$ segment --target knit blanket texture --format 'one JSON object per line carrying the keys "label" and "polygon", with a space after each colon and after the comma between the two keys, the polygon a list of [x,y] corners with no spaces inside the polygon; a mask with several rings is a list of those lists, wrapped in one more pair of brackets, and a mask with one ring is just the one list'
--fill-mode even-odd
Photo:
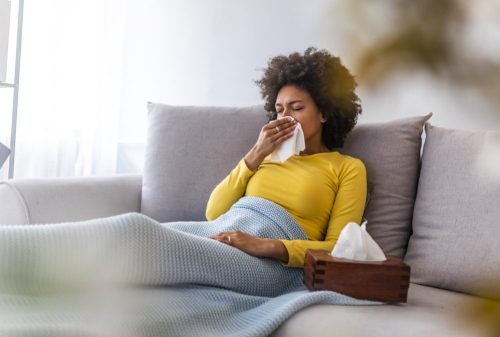
{"label": "knit blanket texture", "polygon": [[303,269],[289,268],[274,260],[254,257],[208,237],[223,231],[240,230],[261,238],[284,239],[307,239],[302,229],[284,208],[263,198],[243,197],[224,214],[212,221],[187,221],[160,223],[140,213],[130,213],[85,221],[38,225],[14,225],[0,226],[0,336],[201,336],[268,336],[287,319],[300,310],[312,304],[361,305],[377,305],[382,303],[355,299],[335,292],[325,291],[310,292],[303,286]]}

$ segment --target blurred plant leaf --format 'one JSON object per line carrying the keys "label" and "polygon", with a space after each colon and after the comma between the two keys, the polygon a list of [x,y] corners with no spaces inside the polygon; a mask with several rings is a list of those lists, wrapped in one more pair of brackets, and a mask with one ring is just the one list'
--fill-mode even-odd
{"label": "blurred plant leaf", "polygon": [[500,337],[500,302],[487,299],[482,299],[468,306],[461,308],[460,313],[457,318],[465,325],[471,325],[479,327],[483,330],[488,337]]}
{"label": "blurred plant leaf", "polygon": [[[376,39],[366,47],[362,46],[356,69],[357,78],[360,84],[373,88],[383,83],[385,79],[398,72],[426,71],[435,75],[443,77],[456,85],[467,86],[475,89],[482,94],[494,99],[500,101],[500,62],[469,52],[464,52],[466,47],[462,37],[465,30],[472,24],[468,17],[470,9],[475,3],[456,0],[421,0],[417,1],[403,0],[390,1],[395,18],[388,33]],[[379,20],[388,20],[382,16]]]}

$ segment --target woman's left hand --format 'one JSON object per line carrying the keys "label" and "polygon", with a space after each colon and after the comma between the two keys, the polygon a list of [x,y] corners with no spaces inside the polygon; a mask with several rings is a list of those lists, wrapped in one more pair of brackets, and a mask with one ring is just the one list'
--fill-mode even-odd
{"label": "woman's left hand", "polygon": [[288,262],[288,253],[283,243],[279,240],[265,239],[258,238],[242,231],[229,231],[219,233],[210,237],[211,238],[239,249],[248,254],[257,257],[268,257],[277,259],[283,262]]}

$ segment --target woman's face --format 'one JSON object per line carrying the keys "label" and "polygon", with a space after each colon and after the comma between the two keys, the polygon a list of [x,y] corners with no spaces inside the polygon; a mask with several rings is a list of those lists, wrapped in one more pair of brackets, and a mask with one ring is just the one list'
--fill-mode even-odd
{"label": "woman's face", "polygon": [[309,93],[305,90],[293,85],[287,85],[282,87],[278,93],[275,105],[278,119],[290,116],[297,120],[300,124],[304,133],[305,142],[316,137],[321,141],[321,135],[322,125],[326,120],[321,114]]}

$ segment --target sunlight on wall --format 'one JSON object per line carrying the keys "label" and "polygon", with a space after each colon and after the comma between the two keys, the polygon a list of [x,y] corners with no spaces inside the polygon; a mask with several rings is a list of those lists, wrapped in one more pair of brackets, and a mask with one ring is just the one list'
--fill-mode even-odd
{"label": "sunlight on wall", "polygon": [[96,1],[60,0],[37,1],[27,0],[25,4],[22,67],[21,71],[15,177],[105,174],[113,174],[116,168],[117,129],[122,81],[122,67],[125,9],[121,0]]}
{"label": "sunlight on wall", "polygon": [[[311,45],[336,53],[353,72],[361,49],[386,33],[397,16],[390,2],[316,0],[313,4],[299,0],[256,0],[248,1],[210,0],[128,1],[26,0],[25,27],[20,103],[17,177],[40,176],[105,174],[142,172],[141,144],[145,143],[147,130],[147,101],[184,105],[250,105],[262,102],[258,89],[253,81],[259,78],[270,56],[304,50]],[[387,77],[375,91],[361,84],[359,91],[364,111],[358,122],[385,121],[391,119],[434,112],[431,123],[445,127],[471,129],[500,129],[500,108],[487,102],[481,96],[481,89],[463,89],[454,83],[417,70]],[[500,4],[489,1],[479,1],[472,6],[471,27],[463,38],[470,46],[471,55],[497,55],[500,48],[494,41],[500,36]]]}

